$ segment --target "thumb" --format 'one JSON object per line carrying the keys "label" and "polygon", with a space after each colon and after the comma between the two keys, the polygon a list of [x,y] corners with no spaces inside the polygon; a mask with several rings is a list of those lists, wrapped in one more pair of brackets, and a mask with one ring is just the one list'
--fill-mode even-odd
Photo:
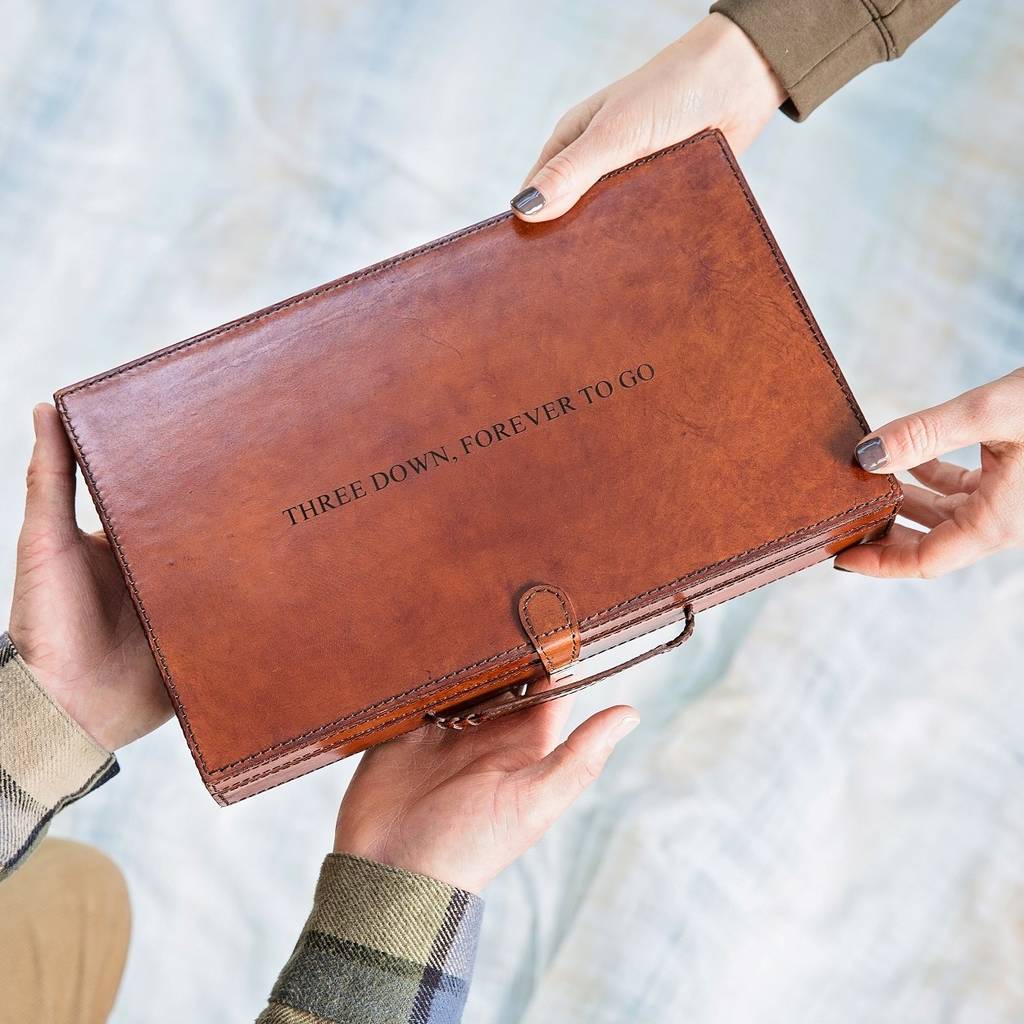
{"label": "thumb", "polygon": [[978,443],[998,440],[1007,427],[1013,400],[1006,383],[1008,378],[1003,378],[967,392],[946,402],[892,421],[865,437],[855,448],[856,459],[865,471],[887,473],[910,469],[955,450]]}
{"label": "thumb", "polygon": [[77,534],[75,511],[75,463],[72,450],[59,419],[56,409],[47,404],[38,404],[33,410],[35,441],[26,479],[27,488],[25,521],[23,531],[35,534],[47,533],[64,540]]}
{"label": "thumb", "polygon": [[633,707],[617,706],[597,713],[578,726],[564,741],[538,762],[523,770],[519,781],[525,786],[527,795],[523,802],[535,828],[543,830],[549,827],[601,773],[615,745],[639,724],[639,715]]}
{"label": "thumb", "polygon": [[528,184],[511,202],[512,209],[521,218],[531,222],[547,221],[558,217],[570,209],[602,175],[623,165],[638,155],[627,149],[622,132],[612,130],[604,124],[590,122],[590,126],[576,139],[549,158],[532,177]]}

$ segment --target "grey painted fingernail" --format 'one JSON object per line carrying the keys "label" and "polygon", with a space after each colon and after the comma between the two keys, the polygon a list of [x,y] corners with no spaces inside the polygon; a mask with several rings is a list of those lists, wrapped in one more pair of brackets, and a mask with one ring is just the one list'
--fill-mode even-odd
{"label": "grey painted fingernail", "polygon": [[880,437],[874,436],[861,441],[855,448],[855,455],[862,468],[869,472],[875,471],[885,466],[888,461],[888,455],[883,441]]}
{"label": "grey painted fingernail", "polygon": [[538,212],[545,204],[545,199],[542,193],[534,187],[530,186],[523,190],[511,200],[511,205],[517,212],[528,215]]}
{"label": "grey painted fingernail", "polygon": [[833,568],[838,571],[845,572],[849,573],[851,570],[839,565],[833,563]]}

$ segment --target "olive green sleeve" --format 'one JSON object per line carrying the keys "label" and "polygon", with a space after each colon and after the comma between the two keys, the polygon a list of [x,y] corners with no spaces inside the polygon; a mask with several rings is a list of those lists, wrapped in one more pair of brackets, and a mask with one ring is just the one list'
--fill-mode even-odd
{"label": "olive green sleeve", "polygon": [[954,5],[957,0],[716,0],[710,11],[728,17],[750,37],[776,73],[789,97],[781,109],[796,121],[803,121],[815,108],[868,66],[900,57],[908,47]]}

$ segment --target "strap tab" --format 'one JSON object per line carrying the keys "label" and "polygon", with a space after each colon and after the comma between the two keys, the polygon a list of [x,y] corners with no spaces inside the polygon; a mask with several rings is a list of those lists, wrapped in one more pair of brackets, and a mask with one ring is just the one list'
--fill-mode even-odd
{"label": "strap tab", "polygon": [[532,586],[520,598],[518,603],[520,619],[527,635],[536,649],[547,672],[551,675],[569,666],[579,658],[581,646],[580,628],[576,614],[568,597],[561,589],[549,584]]}

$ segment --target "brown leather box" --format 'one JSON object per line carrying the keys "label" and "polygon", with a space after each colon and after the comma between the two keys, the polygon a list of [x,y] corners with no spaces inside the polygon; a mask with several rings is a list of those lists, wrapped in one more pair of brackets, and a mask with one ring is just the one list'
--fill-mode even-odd
{"label": "brown leather box", "polygon": [[[895,479],[864,474],[852,461],[852,448],[868,428],[720,133],[708,131],[607,175],[566,216],[546,224],[524,224],[508,212],[57,392],[56,402],[204,780],[218,802],[233,802],[430,721],[460,729],[580,686],[674,644],[656,642],[668,626],[689,636],[694,613],[817,562],[890,526],[902,496]],[[533,696],[498,697],[531,682]]]}

